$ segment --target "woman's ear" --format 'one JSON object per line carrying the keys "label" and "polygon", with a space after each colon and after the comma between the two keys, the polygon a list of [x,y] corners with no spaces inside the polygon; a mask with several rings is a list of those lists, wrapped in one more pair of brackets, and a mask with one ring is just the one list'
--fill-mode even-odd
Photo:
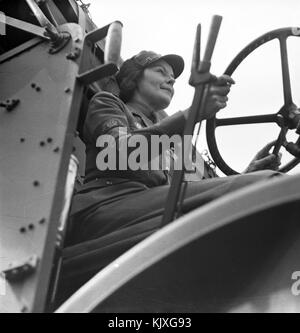
{"label": "woman's ear", "polygon": [[132,97],[137,87],[136,81],[134,80],[125,80],[121,83],[120,88],[120,97],[125,103],[129,101]]}

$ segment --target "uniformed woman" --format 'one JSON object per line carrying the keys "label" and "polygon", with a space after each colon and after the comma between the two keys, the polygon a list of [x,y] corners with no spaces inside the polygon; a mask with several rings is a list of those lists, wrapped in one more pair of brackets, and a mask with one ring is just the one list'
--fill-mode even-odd
{"label": "uniformed woman", "polygon": [[[71,212],[73,224],[73,242],[80,242],[97,238],[110,234],[121,234],[131,239],[131,245],[141,240],[160,228],[167,195],[170,187],[171,172],[166,168],[159,170],[128,168],[121,167],[121,161],[127,161],[134,148],[126,146],[128,140],[143,137],[148,146],[148,152],[151,151],[151,137],[165,134],[169,136],[182,134],[189,110],[180,111],[169,117],[164,110],[170,103],[173,97],[175,80],[183,72],[184,60],[178,55],[163,56],[149,51],[143,51],[124,62],[116,78],[120,89],[119,97],[106,91],[97,93],[90,102],[84,125],[82,136],[86,146],[86,171],[84,184],[74,196]],[[186,213],[216,198],[254,182],[268,179],[277,173],[273,171],[255,171],[265,169],[276,169],[280,161],[265,149],[258,154],[247,169],[249,173],[239,176],[219,177],[192,182],[188,184],[182,212]],[[228,76],[222,75],[210,88],[204,116],[203,120],[212,117],[221,109],[225,108],[230,87],[235,82]],[[107,156],[107,159],[117,163],[103,171],[102,165],[108,161],[99,159],[105,147],[100,147],[98,142],[107,137],[111,138],[111,151],[116,151],[116,156]],[[148,156],[148,163],[153,156]],[[164,152],[159,152],[165,156]]]}

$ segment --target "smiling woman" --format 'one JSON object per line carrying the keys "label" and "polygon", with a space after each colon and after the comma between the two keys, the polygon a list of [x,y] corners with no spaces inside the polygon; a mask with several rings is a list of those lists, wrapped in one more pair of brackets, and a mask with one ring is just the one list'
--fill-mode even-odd
{"label": "smiling woman", "polygon": [[[120,87],[120,97],[124,102],[128,102],[140,104],[147,108],[150,106],[149,112],[145,110],[148,116],[152,113],[150,109],[159,110],[166,108],[170,103],[174,93],[174,89],[173,86],[177,77],[182,73],[184,66],[184,62],[182,58],[176,55],[161,56],[151,51],[143,51],[125,62],[117,76],[117,80]],[[146,71],[141,71],[144,67]]]}
{"label": "smiling woman", "polygon": [[[171,116],[167,116],[164,110],[170,103],[173,97],[175,80],[183,71],[184,61],[180,56],[172,54],[163,56],[151,51],[143,51],[124,62],[116,77],[120,90],[119,96],[106,92],[97,93],[90,102],[83,130],[83,136],[86,146],[86,164],[85,183],[74,196],[71,214],[73,220],[74,232],[72,242],[79,242],[100,237],[113,232],[123,232],[128,226],[136,225],[139,229],[137,241],[162,227],[162,218],[177,156],[175,143],[170,147],[153,138],[166,136],[168,138],[175,136],[182,137],[185,124],[191,108],[178,112]],[[237,177],[218,178],[202,180],[203,174],[196,174],[195,181],[188,184],[182,212],[186,213],[218,197],[259,180],[270,178],[278,173],[266,171]],[[226,106],[227,96],[234,81],[224,74],[212,83],[208,92],[204,118],[207,119]],[[108,142],[109,148],[115,145],[116,149],[111,150],[116,156],[107,156],[117,163],[113,169],[99,167],[98,158],[104,148],[97,145],[98,140],[108,136],[113,140]],[[131,167],[133,154],[137,165],[145,156],[142,146],[140,148],[140,154],[136,153],[134,145],[130,142],[138,142],[141,136],[147,144],[147,162],[150,168],[141,168]],[[270,166],[276,157],[266,152],[260,158]],[[161,163],[160,168],[152,169],[152,159],[158,157]],[[165,169],[163,161],[168,158],[171,166]],[[152,151],[157,151],[157,156],[153,156]],[[262,169],[258,166],[250,171]],[[120,161],[130,161],[124,165]],[[158,143],[159,148],[152,146]]]}
{"label": "smiling woman", "polygon": [[174,94],[174,90],[173,86],[175,82],[174,75],[172,68],[167,62],[163,60],[159,60],[153,65],[148,68],[146,68],[133,97],[132,100],[133,103],[137,103],[144,104],[151,107],[149,111],[148,115],[151,116],[151,109],[164,108],[168,106]]}

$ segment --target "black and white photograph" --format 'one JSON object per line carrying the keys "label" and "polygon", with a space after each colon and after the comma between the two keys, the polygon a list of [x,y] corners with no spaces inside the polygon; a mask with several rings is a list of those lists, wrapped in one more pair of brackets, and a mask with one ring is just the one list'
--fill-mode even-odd
{"label": "black and white photograph", "polygon": [[101,324],[103,328],[120,328],[160,330],[164,328],[197,328],[196,314],[223,313],[300,313],[300,0],[36,0],[0,0],[0,313],[95,313],[105,315]]}

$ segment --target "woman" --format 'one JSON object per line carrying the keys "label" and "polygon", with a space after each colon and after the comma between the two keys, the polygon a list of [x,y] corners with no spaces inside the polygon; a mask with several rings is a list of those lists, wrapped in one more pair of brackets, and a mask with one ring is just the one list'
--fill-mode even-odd
{"label": "woman", "polygon": [[[142,51],[137,55],[124,62],[117,76],[120,92],[119,97],[107,92],[101,92],[95,95],[90,103],[84,126],[83,136],[86,146],[86,174],[85,183],[74,197],[71,214],[75,231],[73,241],[77,242],[97,238],[113,232],[123,231],[132,226],[137,236],[136,241],[140,240],[160,228],[166,199],[170,186],[170,173],[167,169],[153,170],[135,170],[121,167],[121,160],[127,160],[133,149],[127,146],[128,139],[142,136],[150,146],[153,135],[182,135],[185,123],[189,113],[189,109],[178,112],[171,116],[167,116],[163,110],[170,104],[173,96],[175,79],[183,72],[184,62],[180,56],[174,55],[162,56],[150,51]],[[240,176],[216,178],[189,183],[182,209],[184,213],[196,208],[224,194],[257,181],[269,178],[277,173],[269,171],[263,171]],[[231,86],[234,82],[230,77],[223,75],[217,79],[210,89],[203,119],[207,119],[215,115],[218,111],[226,106],[227,98]],[[116,148],[117,156],[112,159],[116,162],[116,168],[100,170],[105,162],[99,163],[102,151],[98,143],[105,134],[116,140],[111,144]],[[259,153],[249,166],[247,171],[255,171],[268,168],[274,169],[278,166],[279,162],[276,156],[272,155],[265,149]],[[147,159],[150,164],[151,157]]]}

